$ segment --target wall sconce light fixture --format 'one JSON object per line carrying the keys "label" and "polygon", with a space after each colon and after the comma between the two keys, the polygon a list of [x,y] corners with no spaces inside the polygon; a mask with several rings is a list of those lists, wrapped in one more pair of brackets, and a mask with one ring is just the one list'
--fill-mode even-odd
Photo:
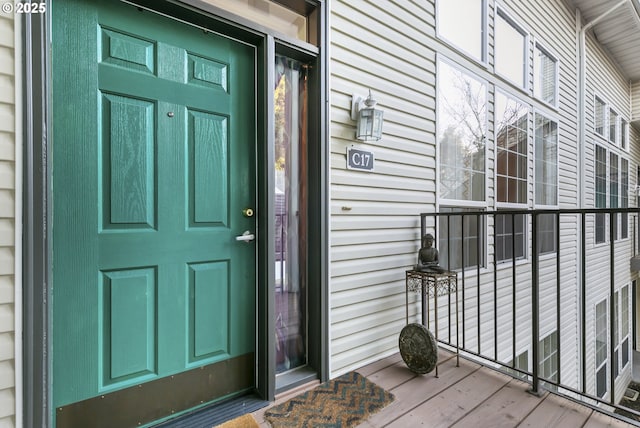
{"label": "wall sconce light fixture", "polygon": [[354,94],[352,97],[351,118],[357,122],[356,131],[356,139],[363,141],[376,141],[381,139],[383,122],[383,111],[375,108],[376,102],[371,95],[371,90],[369,90],[369,96],[365,99],[361,96]]}

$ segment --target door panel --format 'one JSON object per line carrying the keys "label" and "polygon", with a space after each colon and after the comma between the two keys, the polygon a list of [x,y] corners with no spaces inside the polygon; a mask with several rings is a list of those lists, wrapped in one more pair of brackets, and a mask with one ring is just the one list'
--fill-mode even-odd
{"label": "door panel", "polygon": [[[220,387],[219,397],[255,386],[246,383],[247,373],[253,373],[255,345],[255,243],[238,242],[235,238],[246,230],[255,231],[254,218],[242,217],[242,209],[255,205],[255,85],[253,48],[117,2],[57,1],[53,13],[53,289],[53,401],[59,415],[103,394],[147,383],[151,387],[157,379],[228,361],[233,370],[219,381],[236,386],[230,390]],[[172,394],[189,394],[185,391],[173,390]]]}

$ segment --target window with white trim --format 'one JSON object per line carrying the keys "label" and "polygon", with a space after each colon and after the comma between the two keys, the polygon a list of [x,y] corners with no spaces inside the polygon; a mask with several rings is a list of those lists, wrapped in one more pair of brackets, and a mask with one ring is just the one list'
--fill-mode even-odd
{"label": "window with white trim", "polygon": [[439,195],[441,199],[461,201],[486,201],[486,158],[485,140],[487,124],[487,104],[486,83],[456,68],[444,61],[438,61],[437,118],[439,157]]}
{"label": "window with white trim", "polygon": [[557,197],[558,189],[558,128],[556,122],[539,113],[535,113],[535,120],[534,137],[535,151],[535,205],[556,206],[558,203]]}
{"label": "window with white trim", "polygon": [[557,218],[555,214],[541,214],[537,216],[537,250],[539,255],[554,253],[557,251]]}
{"label": "window with white trim", "polygon": [[556,59],[537,43],[534,48],[534,81],[533,88],[535,97],[548,104],[554,106],[557,104],[557,81],[558,67]]}
{"label": "window with white trim", "polygon": [[439,37],[440,37],[451,43],[480,62],[485,62],[486,26],[486,0],[459,0],[455,1],[447,0],[438,0],[436,3],[436,24]]}
{"label": "window with white trim", "polygon": [[495,231],[495,252],[496,262],[511,262],[514,258],[514,249],[516,260],[524,259],[526,256],[525,252],[527,243],[526,235],[526,216],[523,214],[496,214],[494,223]]}
{"label": "window with white trim", "polygon": [[[528,351],[524,351],[524,352],[516,356],[515,361],[511,360],[507,362],[504,371],[514,377],[522,379],[527,380],[528,375],[519,371],[520,370],[526,372],[528,371]],[[513,370],[517,368],[518,370]]]}
{"label": "window with white trim", "polygon": [[629,333],[630,329],[629,324],[629,286],[626,285],[614,293],[614,322],[613,329],[614,331],[613,338],[615,346],[613,363],[615,377],[619,375],[629,362]]}
{"label": "window with white trim", "polygon": [[609,109],[609,141],[614,144],[618,146],[618,115],[613,109]]}
{"label": "window with white trim", "polygon": [[[485,232],[484,216],[470,215],[454,215],[452,216],[439,216],[439,230],[438,243],[440,265],[450,270],[457,270],[479,266],[484,267],[484,256],[485,244],[484,240]],[[440,207],[440,213],[479,211],[479,209],[475,208]]]}
{"label": "window with white trim", "polygon": [[[597,144],[595,144],[595,169],[594,173],[595,183],[595,208],[629,208],[629,161],[613,151]],[[607,242],[606,226],[611,217],[611,226],[614,240],[629,238],[629,217],[627,213],[617,213],[612,215],[606,214],[595,214],[595,244]]]}
{"label": "window with white trim", "polygon": [[598,397],[604,397],[608,389],[607,386],[608,366],[607,362],[608,358],[607,337],[608,332],[607,325],[607,300],[605,299],[596,305],[595,312],[595,367],[596,389],[596,393]]}
{"label": "window with white trim", "polygon": [[528,154],[528,114],[529,110],[526,105],[499,92],[496,92],[495,106],[496,158],[496,197],[498,203],[522,204],[526,206],[527,200]]}
{"label": "window with white trim", "polygon": [[[619,173],[618,172],[618,158],[617,154],[610,152],[609,177],[609,208],[618,208]],[[618,214],[610,215],[611,220],[612,220],[611,224],[613,236],[614,241],[618,239],[618,230],[617,226],[618,222]]]}
{"label": "window with white trim", "polygon": [[[557,330],[548,335],[539,342],[539,367],[540,377],[554,382],[558,382],[558,368],[557,359],[558,355],[557,338]],[[554,385],[548,385],[547,383],[546,387],[553,390],[558,388]]]}
{"label": "window with white trim", "polygon": [[527,46],[527,33],[505,14],[503,10],[498,9],[495,20],[494,45],[494,55],[495,69],[496,73],[502,75],[522,88],[526,88],[527,74],[527,59],[529,50]]}
{"label": "window with white trim", "polygon": [[[606,149],[598,145],[595,145],[595,208],[606,208],[607,188],[607,153]],[[606,240],[605,236],[606,218],[606,214],[596,214],[595,240],[596,244],[605,242]]]}
{"label": "window with white trim", "polygon": [[606,115],[607,111],[606,104],[601,98],[595,97],[594,112],[594,132],[599,135],[606,138]]}
{"label": "window with white trim", "polygon": [[[629,208],[629,162],[627,159],[620,157],[620,208]],[[627,239],[629,236],[629,230],[628,213],[620,213],[621,221],[620,220],[621,227],[621,239]]]}
{"label": "window with white trim", "polygon": [[620,147],[625,150],[628,150],[628,122],[625,120],[621,118],[620,121]]}

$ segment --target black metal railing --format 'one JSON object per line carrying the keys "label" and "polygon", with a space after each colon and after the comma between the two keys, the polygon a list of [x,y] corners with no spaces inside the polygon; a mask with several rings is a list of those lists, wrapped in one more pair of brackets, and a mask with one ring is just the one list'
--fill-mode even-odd
{"label": "black metal railing", "polygon": [[[451,294],[448,300],[448,311],[440,311],[439,323],[447,332],[434,332],[440,343],[527,378],[531,385],[531,393],[539,393],[541,386],[590,406],[616,412],[614,416],[639,425],[640,413],[624,405],[615,392],[627,387],[620,382],[631,379],[633,360],[628,344],[630,339],[635,350],[635,282],[636,274],[630,271],[630,258],[639,254],[638,247],[640,243],[638,221],[640,209],[633,208],[605,209],[555,209],[441,212],[421,214],[421,236],[431,232],[436,238],[441,255],[440,260],[443,268],[458,272],[458,285],[461,297],[461,317],[454,320]],[[598,369],[595,351],[597,347],[596,302],[601,301],[608,298],[606,336],[608,341],[605,370],[607,383],[598,382],[603,369]],[[540,350],[541,310],[546,314],[545,327],[555,323],[555,351],[550,356]],[[531,352],[531,367],[522,367],[517,364],[519,343],[526,343]],[[627,316],[627,326],[621,326],[623,292],[617,294],[625,286],[630,312]],[[542,360],[558,369],[550,377],[539,371]],[[567,330],[566,317],[575,312],[576,330]],[[608,238],[603,238],[601,231],[596,238],[596,224],[608,231]],[[595,341],[588,340],[587,326],[596,330]],[[621,345],[625,329],[628,334],[626,349]],[[500,320],[509,318],[509,310],[511,326]],[[626,358],[618,356],[621,351],[627,352]],[[621,357],[624,367],[616,362]],[[555,291],[555,300],[548,297]],[[541,285],[541,268],[544,272]],[[442,317],[449,317],[443,324]],[[499,224],[506,225],[500,231]],[[592,280],[597,275],[600,281]]]}

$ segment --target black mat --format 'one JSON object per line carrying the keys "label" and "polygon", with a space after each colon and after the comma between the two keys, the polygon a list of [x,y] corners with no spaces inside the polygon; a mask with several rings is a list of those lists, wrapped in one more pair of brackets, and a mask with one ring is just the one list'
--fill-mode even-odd
{"label": "black mat", "polygon": [[211,405],[154,426],[156,428],[210,428],[228,421],[247,413],[251,413],[267,406],[269,402],[263,400],[256,395],[248,395]]}

